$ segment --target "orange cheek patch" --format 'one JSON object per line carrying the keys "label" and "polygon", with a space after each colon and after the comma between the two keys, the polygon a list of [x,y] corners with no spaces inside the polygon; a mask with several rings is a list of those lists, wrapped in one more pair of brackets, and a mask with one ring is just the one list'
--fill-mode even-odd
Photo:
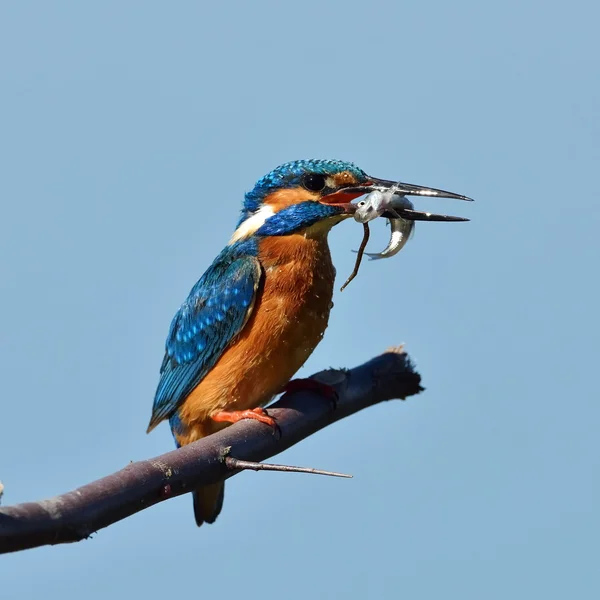
{"label": "orange cheek patch", "polygon": [[264,199],[264,203],[272,207],[275,213],[285,208],[302,202],[311,201],[315,201],[319,199],[319,194],[317,193],[311,192],[299,186],[298,188],[284,189],[276,191],[269,195]]}
{"label": "orange cheek patch", "polygon": [[333,179],[336,185],[336,187],[340,187],[346,185],[353,185],[357,183],[356,179],[349,171],[344,171],[333,175]]}

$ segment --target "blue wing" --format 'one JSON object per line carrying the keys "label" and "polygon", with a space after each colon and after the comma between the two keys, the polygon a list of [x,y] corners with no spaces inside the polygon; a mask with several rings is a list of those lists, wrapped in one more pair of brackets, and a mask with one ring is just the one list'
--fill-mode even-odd
{"label": "blue wing", "polygon": [[161,369],[161,376],[155,396],[149,431],[165,418],[170,417],[213,366],[234,337],[241,331],[253,309],[256,292],[260,282],[262,273],[259,261],[255,257],[247,255],[240,257],[232,256],[228,247],[217,258],[192,289],[187,299],[173,319],[167,339],[165,355]]}

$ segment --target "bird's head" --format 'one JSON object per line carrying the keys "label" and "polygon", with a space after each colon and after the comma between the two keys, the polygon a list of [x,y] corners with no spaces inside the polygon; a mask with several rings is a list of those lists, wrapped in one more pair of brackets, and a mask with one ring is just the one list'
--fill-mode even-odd
{"label": "bird's head", "polygon": [[[339,160],[320,160],[313,159],[294,161],[281,165],[257,181],[252,191],[247,193],[238,226],[232,238],[232,243],[254,236],[279,236],[286,235],[315,226],[324,232],[342,220],[353,215],[356,209],[353,200],[376,189],[388,189],[394,185],[400,194],[453,198],[469,200],[467,197],[441,190],[375,178],[368,175],[352,163]],[[404,218],[416,220],[459,220],[463,219],[408,210]]]}

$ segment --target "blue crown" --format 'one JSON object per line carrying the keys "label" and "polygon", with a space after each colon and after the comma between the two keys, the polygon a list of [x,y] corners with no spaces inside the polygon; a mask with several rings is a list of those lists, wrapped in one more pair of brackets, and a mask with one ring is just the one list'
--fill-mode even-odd
{"label": "blue crown", "polygon": [[265,197],[277,189],[292,188],[300,185],[302,176],[307,173],[316,173],[326,175],[332,175],[345,171],[352,173],[359,182],[367,180],[367,175],[353,163],[339,160],[328,160],[311,159],[307,160],[299,160],[286,163],[278,167],[257,181],[252,191],[246,193],[242,217],[245,218],[248,214],[258,209]]}

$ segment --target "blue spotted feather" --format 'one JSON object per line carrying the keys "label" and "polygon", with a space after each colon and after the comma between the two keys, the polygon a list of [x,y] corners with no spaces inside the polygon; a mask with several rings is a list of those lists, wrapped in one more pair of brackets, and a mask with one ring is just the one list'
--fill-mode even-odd
{"label": "blue spotted feather", "polygon": [[214,365],[231,341],[242,329],[252,311],[256,294],[262,275],[260,264],[256,257],[251,254],[239,252],[239,248],[229,246],[225,248],[196,284],[172,321],[166,344],[166,350],[161,370],[161,376],[155,396],[149,431],[164,419],[172,416],[178,407]]}

